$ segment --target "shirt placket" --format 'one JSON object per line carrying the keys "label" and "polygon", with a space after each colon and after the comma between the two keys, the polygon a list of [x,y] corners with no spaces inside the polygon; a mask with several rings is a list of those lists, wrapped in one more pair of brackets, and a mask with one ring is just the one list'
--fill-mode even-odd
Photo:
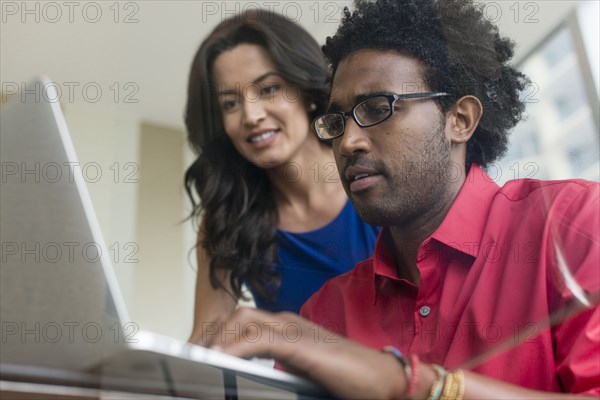
{"label": "shirt placket", "polygon": [[414,335],[410,350],[419,354],[424,354],[428,353],[438,339],[439,331],[437,324],[436,325],[437,305],[432,300],[434,299],[431,290],[434,285],[435,275],[437,275],[435,268],[437,268],[435,261],[436,258],[431,250],[432,241],[426,241],[419,249],[417,256],[417,267],[420,272],[420,284],[416,296],[415,306],[413,311]]}

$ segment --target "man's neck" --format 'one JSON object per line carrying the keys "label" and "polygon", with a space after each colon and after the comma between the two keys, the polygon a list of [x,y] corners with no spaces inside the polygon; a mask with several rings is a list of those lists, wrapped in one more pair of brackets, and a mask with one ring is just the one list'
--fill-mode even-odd
{"label": "man's neck", "polygon": [[389,227],[390,235],[390,248],[394,258],[397,270],[398,277],[408,280],[418,286],[420,285],[420,273],[417,266],[417,254],[421,245],[428,238],[439,228],[455,201],[466,178],[464,170],[461,178],[451,186],[447,196],[436,204],[436,208],[432,209],[425,215],[410,223],[399,225]]}

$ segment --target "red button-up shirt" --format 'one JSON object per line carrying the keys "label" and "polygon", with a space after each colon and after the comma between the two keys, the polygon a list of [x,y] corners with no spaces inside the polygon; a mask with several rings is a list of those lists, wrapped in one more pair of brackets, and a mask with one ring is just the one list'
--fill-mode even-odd
{"label": "red button-up shirt", "polygon": [[[600,313],[598,305],[598,292],[600,285],[600,221],[599,184],[582,180],[544,181],[526,179],[508,182],[500,189],[479,166],[473,165],[457,198],[440,226],[420,247],[417,254],[417,266],[420,272],[420,286],[399,278],[389,249],[392,243],[385,228],[379,236],[373,257],[358,264],[352,271],[328,281],[304,306],[300,314],[312,321],[373,348],[394,345],[405,354],[415,352],[424,362],[437,363],[451,369],[460,367],[531,389],[600,395]],[[586,302],[589,306],[582,311],[573,309]]]}

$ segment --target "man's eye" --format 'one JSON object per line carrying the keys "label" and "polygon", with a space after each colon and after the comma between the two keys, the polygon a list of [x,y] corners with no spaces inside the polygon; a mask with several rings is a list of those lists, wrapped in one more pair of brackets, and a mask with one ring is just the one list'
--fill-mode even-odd
{"label": "man's eye", "polygon": [[365,110],[367,114],[372,115],[380,115],[389,113],[389,107],[387,106],[382,106],[380,107],[370,107]]}

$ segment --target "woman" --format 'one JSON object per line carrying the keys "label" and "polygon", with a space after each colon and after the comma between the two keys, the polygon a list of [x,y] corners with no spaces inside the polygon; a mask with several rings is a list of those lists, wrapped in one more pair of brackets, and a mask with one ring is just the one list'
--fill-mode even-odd
{"label": "woman", "polygon": [[[247,284],[259,308],[274,311],[299,311],[300,306],[329,278],[349,270],[359,261],[371,255],[378,230],[362,222],[347,198],[339,180],[331,148],[318,140],[309,128],[312,118],[322,112],[326,104],[329,73],[317,43],[303,28],[279,15],[261,9],[224,20],[200,46],[191,66],[185,120],[190,142],[199,156],[185,174],[186,188],[194,207],[192,217],[202,219],[198,236],[198,266],[194,328],[190,341],[200,343],[205,341],[201,334],[207,323],[222,321],[233,312],[242,293],[242,284]],[[194,189],[201,199],[198,203],[193,196]]]}

